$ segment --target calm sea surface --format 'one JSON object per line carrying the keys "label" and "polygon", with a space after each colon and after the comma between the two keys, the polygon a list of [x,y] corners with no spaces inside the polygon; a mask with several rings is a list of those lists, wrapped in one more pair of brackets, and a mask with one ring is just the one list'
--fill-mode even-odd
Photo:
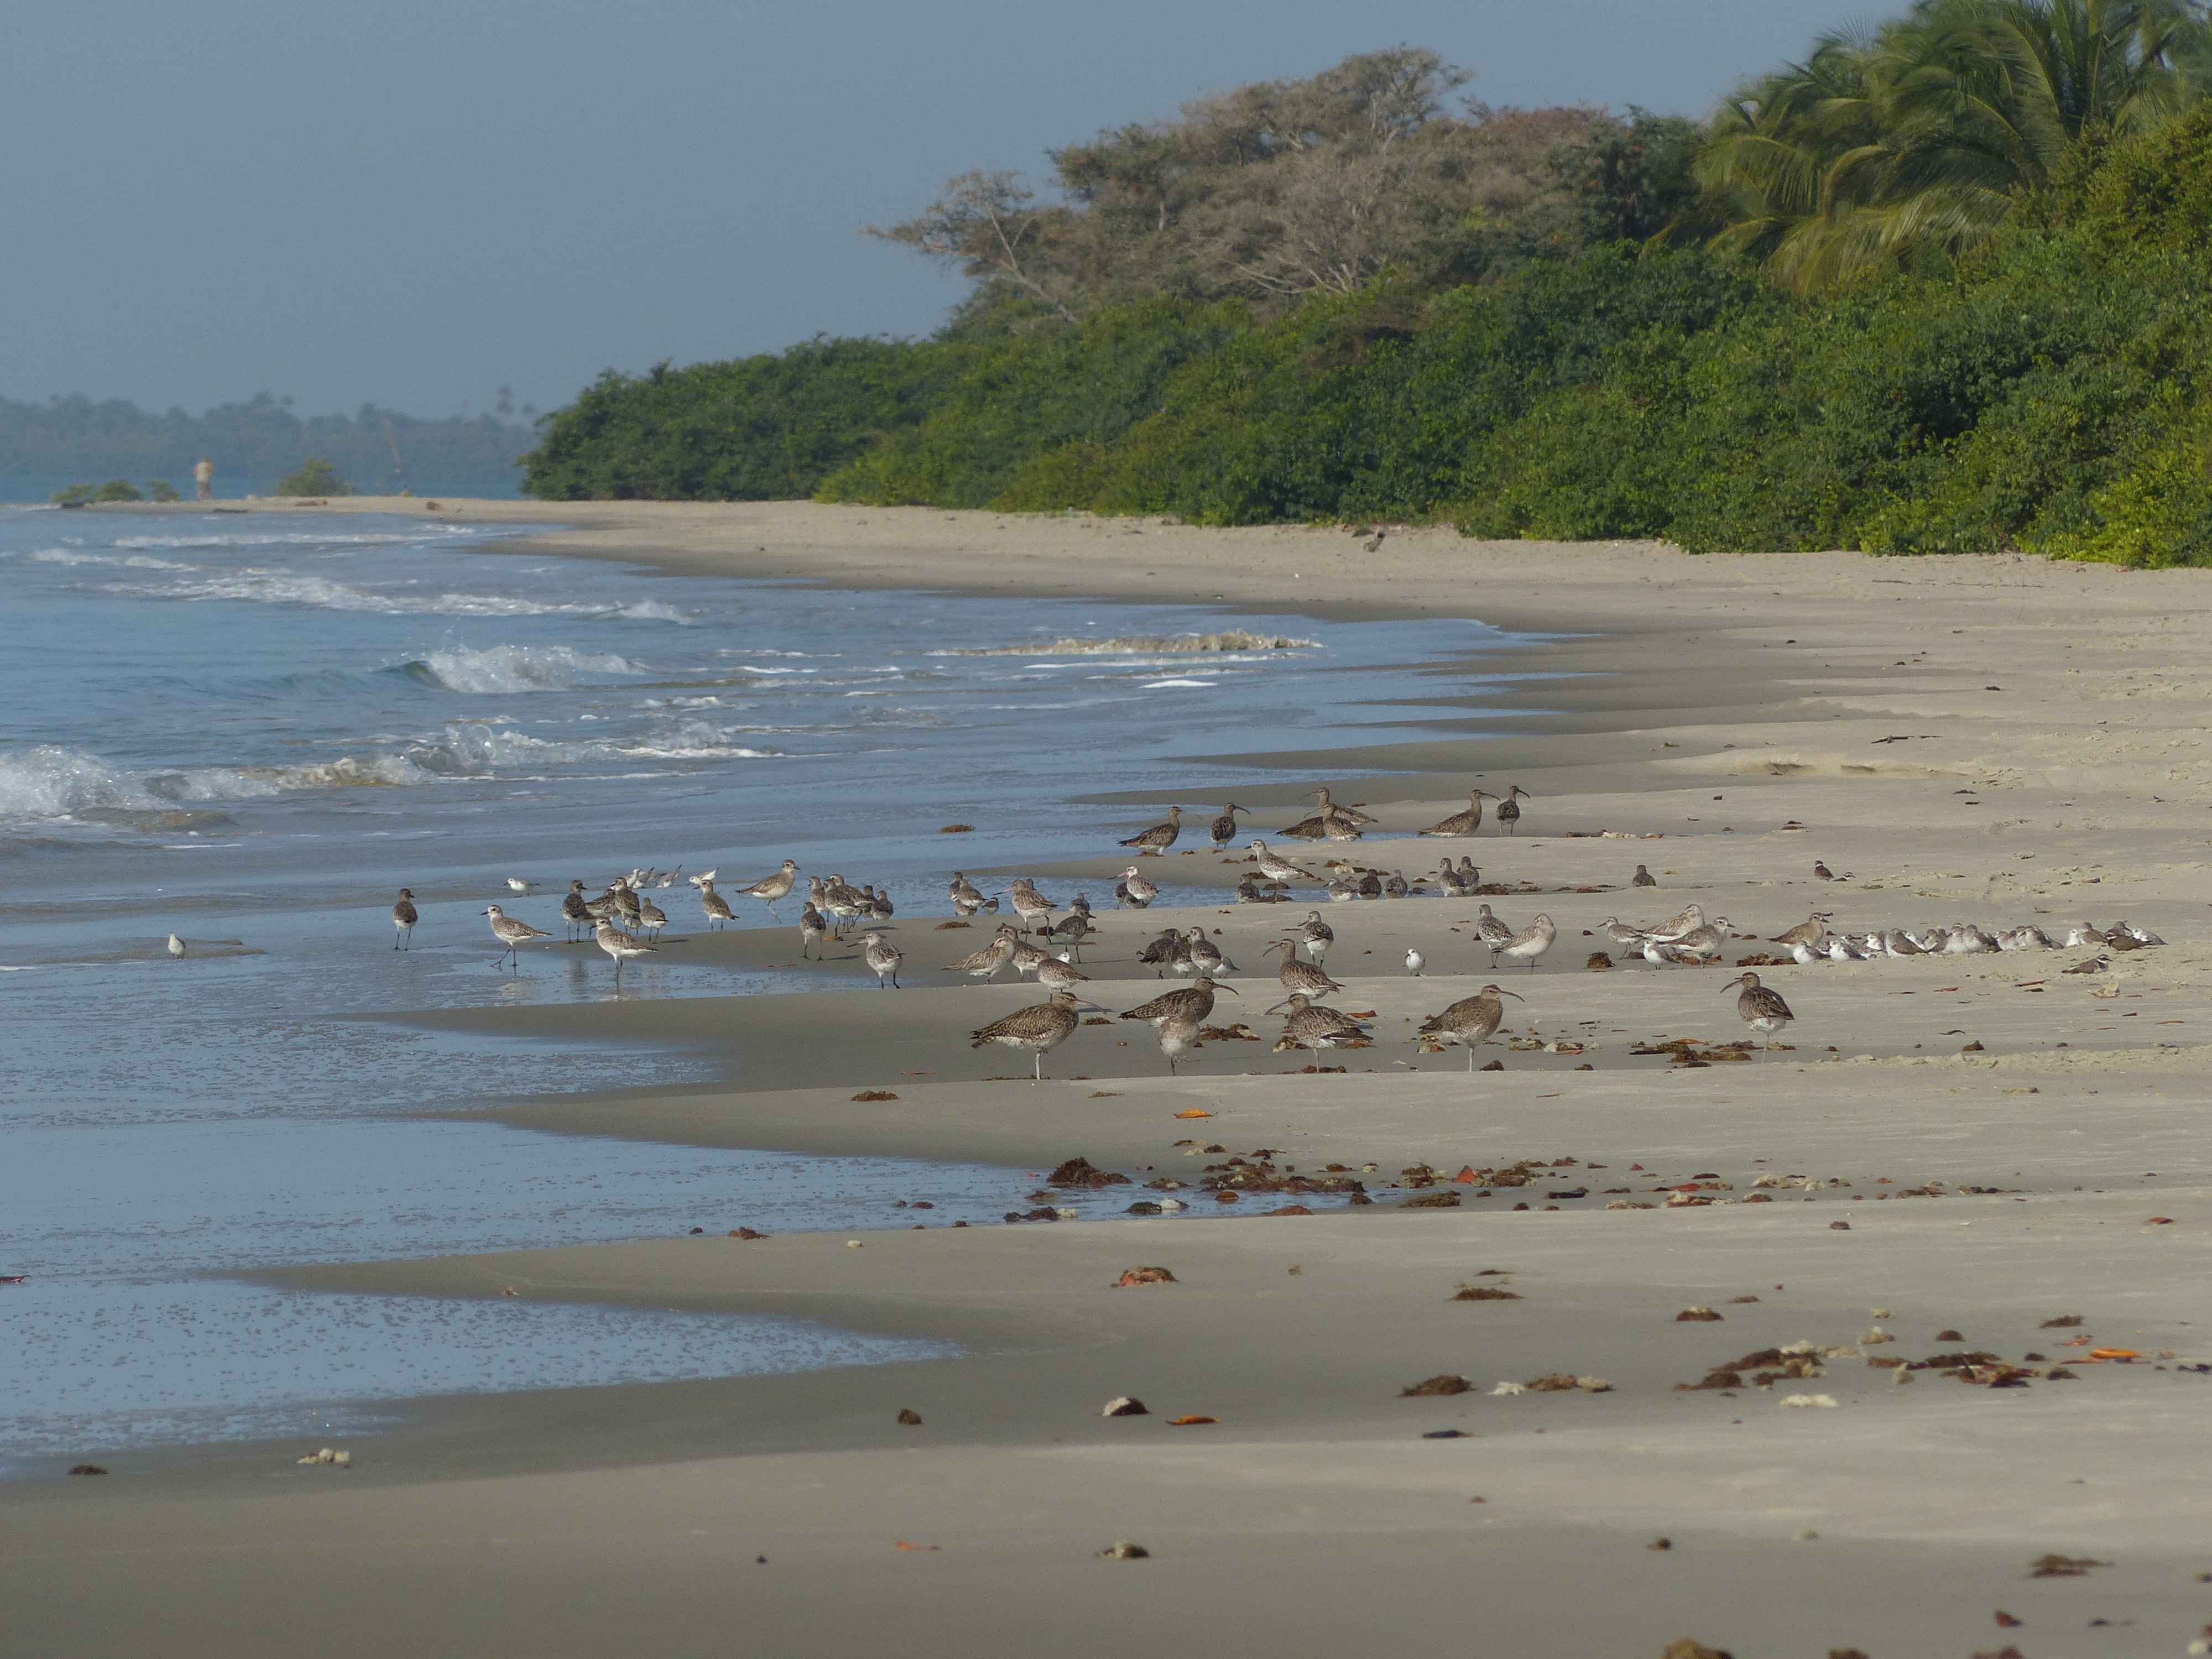
{"label": "calm sea surface", "polygon": [[[957,852],[971,869],[1097,852],[1102,814],[1070,799],[1107,789],[1212,800],[1240,775],[1190,769],[1188,757],[1419,736],[1404,699],[1472,689],[1467,659],[1502,636],[1473,621],[1342,624],[1166,606],[945,597],[664,578],[611,563],[482,554],[489,533],[396,518],[150,517],[0,508],[0,1017],[12,1054],[0,1095],[0,1273],[29,1276],[0,1290],[0,1472],[96,1446],[367,1427],[382,1402],[423,1394],[682,1377],[904,1357],[933,1351],[769,1321],[280,1292],[205,1275],[242,1267],[667,1235],[743,1212],[783,1229],[904,1224],[894,1200],[930,1199],[940,1219],[995,1218],[1027,1188],[1018,1174],[916,1162],[808,1158],[558,1137],[403,1115],[501,1095],[681,1081],[704,1075],[685,1054],[456,1037],[332,1016],[612,994],[605,960],[580,953],[501,975],[480,910],[493,901],[545,927],[571,874],[599,884],[634,866],[763,874],[781,857],[888,885],[907,914],[941,911],[946,848],[911,824],[973,822]],[[668,958],[624,972],[630,995],[776,990],[776,983]],[[411,952],[394,952],[386,909],[404,884],[423,910]],[[1295,647],[1195,652],[1167,642],[1233,628]],[[1048,729],[1056,752],[1042,765],[1028,744]],[[505,877],[543,884],[517,900]]]}

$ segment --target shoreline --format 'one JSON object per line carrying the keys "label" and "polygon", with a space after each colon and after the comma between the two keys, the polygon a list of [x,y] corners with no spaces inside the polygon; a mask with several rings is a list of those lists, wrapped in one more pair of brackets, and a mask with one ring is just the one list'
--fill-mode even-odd
{"label": "shoreline", "polygon": [[[320,1288],[742,1309],[968,1341],[963,1358],[789,1376],[435,1402],[413,1427],[357,1445],[357,1492],[329,1492],[252,1444],[119,1462],[118,1480],[0,1487],[43,1542],[4,1572],[52,1646],[143,1627],[78,1599],[123,1549],[197,1652],[239,1632],[162,1527],[189,1512],[248,1562],[347,1602],[343,1552],[364,1535],[417,1583],[446,1574],[415,1505],[428,1481],[462,1529],[524,1537],[578,1585],[645,1566],[567,1513],[623,1511],[654,1540],[709,1532],[781,1565],[756,1626],[781,1651],[836,1651],[822,1598],[908,1622],[925,1651],[998,1651],[967,1620],[981,1594],[1020,1620],[1107,1608],[1132,1571],[1183,1631],[1296,1638],[1299,1614],[1221,1601],[1222,1574],[1352,1576],[1403,1607],[1455,1552],[1515,1565],[1484,1601],[1486,1633],[1553,1652],[1656,1651],[1674,1635],[1773,1653],[1853,1640],[1874,1651],[1966,1650],[1962,1582],[2046,1632],[2113,1610],[2185,1642],[2190,1524],[2212,1505],[2172,1474],[2205,1450],[2201,1376],[2166,1368],[2212,1359],[2197,1314],[2212,1188],[2199,1139],[2212,770],[2201,760],[2208,577],[2021,560],[1681,555],[1655,547],[1468,543],[1449,530],[1395,532],[1371,558],[1340,533],[813,507],[458,502],[459,521],[576,525],[484,550],[606,558],[664,571],[959,592],[1159,599],[1339,617],[1459,615],[1547,635],[1547,665],[1589,678],[1516,686],[1498,729],[1399,744],[1360,793],[1394,831],[1450,811],[1468,777],[1511,775],[1534,793],[1519,838],[1354,845],[1383,867],[1463,851],[1543,892],[1493,901],[1514,919],[1549,908],[1563,935],[1511,1022],[1592,1043],[1587,1056],[1497,1050],[1502,1077],[1413,1054],[1402,1024],[1493,973],[1448,931],[1474,908],[1429,900],[1330,907],[1346,1006],[1376,1009],[1378,1042],[1339,1075],[1286,1077],[1266,1044],[1209,1044],[1184,1078],[1162,1076],[1150,1044],[1085,1030],[1048,1063],[1045,1086],[976,1082],[1015,1063],[966,1049],[963,1029],[1035,994],[963,986],[863,1004],[876,1030],[837,1048],[829,1034],[866,988],[785,1000],[779,1054],[732,1085],[505,1103],[495,1121],[576,1133],[1044,1165],[1076,1152],[1144,1180],[1269,1146],[1288,1163],[1456,1166],[1572,1158],[1657,1209],[1512,1212],[1513,1188],[1445,1212],[1323,1214],[1230,1225],[1066,1224],[730,1241],[718,1237],[252,1274]],[[1656,1035],[1739,1036],[1719,971],[1578,969],[1599,919],[1656,915],[1692,897],[1763,936],[1827,903],[1858,926],[2131,918],[2174,941],[2067,980],[2085,951],[1771,969],[1799,1012],[1788,1054],[1686,1072],[1625,1049]],[[1922,1358],[1949,1328],[2018,1364],[2058,1314],[2145,1359],[1995,1394],[1929,1374],[1901,1391],[1866,1356]],[[1220,927],[1252,993],[1224,1013],[1268,1033],[1261,916],[1173,908],[1103,914],[1103,1002],[1152,994],[1127,951],[1170,920]],[[1736,1352],[1801,1340],[1855,1349],[1871,1318],[1899,1342],[1827,1362],[1825,1379],[1737,1394],[1674,1392]],[[763,1042],[737,999],[595,1007],[607,1033]],[[562,1591],[526,1617],[549,1651],[604,1651],[607,1615]],[[2018,1582],[2043,1549],[2119,1559],[2086,1588]],[[677,1607],[705,1609],[722,1568],[678,1547],[665,1585]],[[1566,1369],[1613,1389],[1492,1399],[1490,1384]],[[1519,1303],[1453,1307],[1454,1284],[1501,1267]],[[1729,1201],[1671,1211],[1650,1191],[1711,1173]],[[1401,1385],[1456,1367],[1480,1393],[1400,1401]],[[975,938],[901,916],[916,962]],[[1157,1259],[1179,1284],[1109,1292],[1121,1268]],[[1762,1174],[1851,1182],[1742,1202]],[[1149,1566],[1088,1561],[1115,1536],[1149,1543]],[[1567,1594],[1593,1571],[1632,1582],[1619,1599]],[[1151,1419],[1097,1419],[1114,1393],[1148,1398]],[[1835,1396],[1842,1410],[1778,1410],[1791,1386]],[[1393,958],[1416,935],[1437,966],[1414,981]],[[1048,890],[1120,866],[1103,856],[1056,868]],[[940,1542],[917,1580],[890,1539]],[[1173,1142],[1196,1133],[1228,1150],[1186,1161]],[[476,1572],[520,1587],[499,1559],[463,1551]],[[1650,895],[1624,886],[1638,859],[1662,877]],[[1759,1606],[1725,1593],[1749,1573],[1770,1589]],[[1218,1427],[1165,1428],[1180,1409],[1218,1415]],[[1691,1545],[1686,1557],[1644,1552],[1656,1530]],[[1415,1437],[1457,1425],[1473,1453]],[[851,1103],[860,1084],[895,1089],[897,1103]],[[1722,1331],[1674,1315],[1718,1303]],[[773,949],[741,932],[719,954]]]}

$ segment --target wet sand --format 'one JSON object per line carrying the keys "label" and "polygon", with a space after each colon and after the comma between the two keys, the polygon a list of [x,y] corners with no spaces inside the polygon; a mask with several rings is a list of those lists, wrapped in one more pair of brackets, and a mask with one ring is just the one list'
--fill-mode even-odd
{"label": "wet sand", "polygon": [[[1073,1154],[1235,1221],[1053,1224],[740,1240],[729,1236],[295,1271],[279,1282],[353,1290],[758,1310],[967,1344],[966,1358],[802,1376],[431,1402],[340,1471],[294,1468],[289,1445],[117,1456],[112,1476],[0,1489],[10,1628],[26,1651],[276,1652],[309,1620],[319,1652],[654,1650],[774,1653],[1105,1651],[1164,1640],[1303,1653],[1377,1638],[1527,1654],[1654,1654],[1681,1635],[1747,1655],[2177,1652],[2212,1615],[2212,1508],[2194,1474],[2208,1449],[2208,1180],[2203,1144],[2209,576],[1989,559],[1878,561],[1844,554],[1692,560],[1657,547],[1468,544],[1446,532],[1395,532],[1374,556],[1342,534],[808,507],[453,504],[465,515],[572,523],[558,549],[678,570],[934,589],[1166,598],[1331,614],[1451,614],[1579,637],[1530,655],[1502,719],[1358,758],[1391,771],[1350,789],[1397,833],[1453,811],[1471,781],[1533,791],[1520,836],[1322,848],[1411,874],[1466,851],[1512,891],[1487,900],[1516,923],[1547,910],[1561,937],[1538,971],[1495,970],[1471,938],[1474,899],[1327,905],[1340,1007],[1376,1011],[1374,1048],[1275,1054],[1265,939],[1308,908],[1187,905],[1239,873],[1211,850],[1146,861],[1167,891],[1142,915],[1107,911],[1084,964],[1109,1011],[1153,994],[1133,950],[1164,926],[1202,923],[1245,970],[1214,1012],[1262,1039],[1208,1043],[1173,1081],[1141,1026],[1084,1027],[1027,1083],[1027,1059],[963,1038],[1034,992],[946,981],[938,968],[988,935],[901,914],[908,991],[880,994],[842,947],[806,994],[395,1017],[705,1047],[726,1078],[717,1086],[502,1103],[498,1116],[532,1127],[727,1146],[975,1159],[1043,1171]],[[1741,1038],[1725,969],[1583,969],[1606,916],[1651,921],[1692,900],[1762,936],[1827,908],[1847,927],[2134,920],[2173,941],[2069,976],[2091,950],[1763,969],[1798,1013],[1775,1054],[1689,1069],[1630,1049],[1656,1037]],[[1410,1041],[1416,1020],[1492,977],[1521,993],[1486,1074]],[[1222,1206],[1200,1183],[1264,1149],[1278,1173],[1345,1164],[1377,1202],[1271,1218],[1300,1194],[1247,1191]],[[1103,901],[1125,836],[1164,805],[1120,800],[1097,764],[1101,855],[1037,875]],[[741,969],[797,961],[796,930],[743,929],[666,945]],[[1753,1352],[1802,1342],[1820,1375],[1678,1391]],[[1870,1364],[1966,1351],[2023,1368],[2017,1388]],[[1413,1165],[1433,1166],[1456,1207],[1398,1212]],[[1298,786],[1246,796],[1261,832],[1290,821]],[[1556,1373],[1605,1380],[1608,1389],[1492,1393]],[[2107,1562],[2081,1577],[2029,1577],[2049,1552]],[[1401,1400],[1403,1386],[1462,1373],[1470,1393]],[[1168,1266],[1176,1284],[1110,1289],[1124,1267]],[[1462,1285],[1510,1287],[1518,1300],[1454,1301]],[[1185,805],[1213,810],[1201,764]],[[1152,1414],[1099,1417],[1123,1393]],[[1151,1559],[1097,1559],[1126,1538]]]}

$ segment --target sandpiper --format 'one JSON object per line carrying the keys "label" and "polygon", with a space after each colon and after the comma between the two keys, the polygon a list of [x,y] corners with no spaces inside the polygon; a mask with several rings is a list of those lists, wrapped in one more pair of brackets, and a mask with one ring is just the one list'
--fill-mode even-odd
{"label": "sandpiper", "polygon": [[762,900],[772,918],[775,916],[775,905],[793,890],[799,867],[795,860],[787,858],[782,860],[776,872],[754,883],[736,890],[739,895]]}
{"label": "sandpiper", "polygon": [[1426,960],[1418,949],[1409,947],[1405,955],[1405,966],[1410,975],[1419,976],[1423,972]]}
{"label": "sandpiper", "polygon": [[1188,931],[1187,953],[1200,974],[1210,975],[1224,971],[1242,972],[1240,969],[1215,945],[1201,926],[1194,925]]}
{"label": "sandpiper", "polygon": [[173,932],[167,934],[166,949],[172,957],[180,957],[185,955],[187,947],[185,941]]}
{"label": "sandpiper", "polygon": [[1427,836],[1468,836],[1478,833],[1483,815],[1483,800],[1497,799],[1485,791],[1477,788],[1469,790],[1469,808],[1453,814],[1419,832]]}
{"label": "sandpiper", "polygon": [[879,988],[898,988],[897,972],[903,958],[901,951],[886,942],[879,933],[871,931],[862,936],[863,953],[867,967],[878,978]]}
{"label": "sandpiper", "polygon": [[1072,991],[1077,985],[1088,982],[1088,978],[1063,957],[1048,957],[1037,965],[1036,971],[1038,982],[1048,991]]}
{"label": "sandpiper", "polygon": [[1285,883],[1301,882],[1310,884],[1322,884],[1323,878],[1271,851],[1263,840],[1255,839],[1248,845],[1255,854],[1260,873],[1269,879]]}
{"label": "sandpiper", "polygon": [[1466,896],[1473,890],[1455,868],[1449,856],[1441,859],[1436,876],[1442,896]]}
{"label": "sandpiper", "polygon": [[1056,906],[1039,892],[1028,878],[1018,878],[1004,892],[1025,928],[1039,928],[1048,926]]}
{"label": "sandpiper", "polygon": [[639,901],[639,919],[641,927],[650,933],[656,941],[660,929],[665,926],[668,919],[665,912],[653,902],[641,896]]}
{"label": "sandpiper", "polygon": [[532,939],[550,937],[549,933],[518,919],[507,917],[499,905],[492,904],[483,913],[490,919],[490,929],[495,939],[504,946],[501,959],[514,959],[519,968],[519,946]]}
{"label": "sandpiper", "polygon": [[579,936],[578,930],[592,927],[596,920],[591,913],[583,895],[583,884],[580,879],[571,880],[568,892],[562,897],[560,914],[570,930],[569,938],[573,943]]}
{"label": "sandpiper", "polygon": [[1158,890],[1157,885],[1144,876],[1137,866],[1133,865],[1122,872],[1115,890],[1116,902],[1135,908],[1146,908],[1157,896]]}
{"label": "sandpiper", "polygon": [[1159,856],[1172,846],[1179,836],[1182,808],[1172,805],[1167,820],[1147,828],[1133,836],[1118,842],[1121,847],[1138,848],[1140,856]]}
{"label": "sandpiper", "polygon": [[947,965],[943,970],[958,972],[985,980],[990,979],[1012,960],[1017,936],[1011,927],[1002,923],[989,945]]}
{"label": "sandpiper", "polygon": [[1218,990],[1237,994],[1234,988],[1218,984],[1208,975],[1201,975],[1191,985],[1170,990],[1118,1016],[1121,1019],[1139,1021],[1158,1026],[1165,1021],[1181,1018],[1201,1023],[1212,1014]]}
{"label": "sandpiper", "polygon": [[1518,996],[1493,984],[1487,984],[1474,995],[1455,1002],[1420,1025],[1419,1033],[1446,1043],[1460,1043],[1467,1048],[1468,1071],[1475,1070],[1475,1048],[1487,1042],[1503,1021],[1502,996]]}
{"label": "sandpiper", "polygon": [[514,877],[507,877],[505,880],[506,884],[512,892],[517,895],[527,895],[533,888],[536,884],[526,879]]}
{"label": "sandpiper", "polygon": [[811,945],[824,938],[831,925],[811,901],[803,906],[799,925],[802,938],[802,957],[811,958]]}
{"label": "sandpiper", "polygon": [[1319,998],[1343,989],[1342,986],[1332,979],[1321,969],[1297,959],[1294,941],[1284,938],[1268,945],[1267,951],[1282,952],[1276,977],[1286,992]]}
{"label": "sandpiper", "polygon": [[1494,915],[1489,903],[1484,902],[1478,907],[1476,931],[1480,942],[1489,948],[1494,963],[1498,952],[1516,938],[1515,931],[1510,926]]}
{"label": "sandpiper", "polygon": [[394,950],[403,949],[402,940],[407,941],[405,948],[411,948],[411,931],[418,920],[418,913],[410,889],[404,888],[399,890],[397,901],[392,908],[391,918],[396,931]]}
{"label": "sandpiper", "polygon": [[1765,1036],[1767,1050],[1771,1050],[1773,1034],[1784,1028],[1795,1017],[1780,994],[1762,985],[1756,972],[1747,972],[1730,985],[1741,988],[1737,1001],[1737,1012],[1746,1024]]}
{"label": "sandpiper", "polygon": [[1170,1065],[1171,1077],[1178,1074],[1178,1060],[1188,1051],[1200,1046],[1200,1024],[1195,1020],[1177,1018],[1162,1021],[1155,1027],[1160,1050]]}
{"label": "sandpiper", "polygon": [[1630,885],[1638,888],[1649,888],[1656,886],[1656,878],[1651,876],[1644,864],[1639,862],[1631,880]]}
{"label": "sandpiper", "polygon": [[1024,1007],[971,1032],[971,1048],[996,1044],[1028,1051],[1034,1055],[1033,1080],[1042,1081],[1042,1057],[1066,1039],[1079,1025],[1076,996],[1071,992],[1054,993],[1046,1003]]}
{"label": "sandpiper", "polygon": [[1837,878],[1823,860],[1816,860],[1813,868],[1813,873],[1816,878],[1824,881],[1831,881]]}
{"label": "sandpiper", "polygon": [[1140,964],[1155,966],[1156,976],[1161,976],[1175,967],[1184,954],[1185,941],[1180,929],[1170,927],[1163,931],[1139,951],[1137,960]]}
{"label": "sandpiper", "polygon": [[1537,959],[1550,949],[1557,936],[1556,926],[1547,914],[1540,913],[1529,927],[1516,934],[1506,944],[1498,949],[1498,954],[1511,959],[1525,961],[1533,973]]}
{"label": "sandpiper", "polygon": [[1827,925],[1832,918],[1831,913],[1814,910],[1808,919],[1773,939],[1772,942],[1786,945],[1801,940],[1809,944],[1816,941],[1827,933]]}
{"label": "sandpiper", "polygon": [[616,968],[616,985],[619,987],[622,968],[627,960],[657,951],[657,945],[625,933],[607,921],[601,921],[595,930],[595,941],[599,948],[614,960]]}
{"label": "sandpiper", "polygon": [[1334,931],[1322,919],[1319,910],[1310,910],[1305,922],[1292,931],[1290,937],[1305,945],[1309,957],[1318,967],[1336,939]]}
{"label": "sandpiper", "polygon": [[1532,798],[1516,784],[1510,787],[1505,797],[1500,799],[1495,811],[1495,816],[1501,829],[1508,835],[1516,834],[1522,812],[1517,800]]}
{"label": "sandpiper", "polygon": [[1224,848],[1231,841],[1237,831],[1237,815],[1241,812],[1249,814],[1249,810],[1232,803],[1225,805],[1221,814],[1213,819],[1210,826],[1210,835],[1214,846],[1218,848]]}
{"label": "sandpiper", "polygon": [[716,890],[712,883],[706,883],[698,889],[702,910],[710,926],[719,928],[721,925],[733,920],[733,913],[726,900]]}
{"label": "sandpiper", "polygon": [[1365,1045],[1370,1036],[1367,1028],[1340,1011],[1314,1004],[1304,993],[1296,993],[1267,1012],[1271,1014],[1279,1012],[1285,1015],[1284,1030],[1273,1048],[1277,1052],[1295,1048],[1314,1050]]}

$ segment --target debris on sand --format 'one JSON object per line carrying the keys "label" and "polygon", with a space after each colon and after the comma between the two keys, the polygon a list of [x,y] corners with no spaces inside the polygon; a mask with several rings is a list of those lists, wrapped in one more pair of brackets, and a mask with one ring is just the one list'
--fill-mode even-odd
{"label": "debris on sand", "polygon": [[919,1544],[902,1540],[895,1540],[894,1547],[898,1551],[908,1553],[936,1553],[942,1547],[933,1544]]}
{"label": "debris on sand", "polygon": [[957,823],[939,827],[938,833],[944,835],[974,833],[975,826],[963,823]]}
{"label": "debris on sand", "polygon": [[1593,1394],[1612,1391],[1613,1385],[1607,1381],[1593,1376],[1580,1376],[1559,1371],[1531,1379],[1523,1386],[1531,1392],[1559,1392],[1577,1390]]}
{"label": "debris on sand", "polygon": [[1726,1650],[1714,1649],[1686,1637],[1669,1643],[1662,1654],[1659,1659],[1733,1659],[1733,1656]]}
{"label": "debris on sand", "polygon": [[74,1465],[66,1472],[72,1476],[106,1476],[109,1472],[105,1467],[87,1462]]}
{"label": "debris on sand", "polygon": [[2091,1570],[2112,1565],[2109,1562],[2088,1558],[2070,1558],[2055,1553],[2048,1553],[2030,1564],[2030,1577],[2035,1578],[2086,1577]]}
{"label": "debris on sand", "polygon": [[849,1097],[855,1103],[872,1103],[899,1100],[900,1097],[892,1091],[885,1090],[864,1090]]}
{"label": "debris on sand", "polygon": [[1129,1176],[1098,1170],[1085,1158],[1079,1155],[1066,1160],[1054,1169],[1046,1178],[1046,1185],[1057,1188],[1096,1188],[1121,1184],[1130,1184]]}
{"label": "debris on sand", "polygon": [[1218,1419],[1211,1415],[1197,1414],[1185,1414],[1165,1419],[1169,1426],[1210,1425],[1218,1424]]}
{"label": "debris on sand", "polygon": [[1833,1408],[1838,1407],[1838,1401],[1832,1395],[1824,1394],[1796,1394],[1786,1396],[1779,1402],[1784,1408]]}
{"label": "debris on sand", "polygon": [[1149,1559],[1151,1552],[1144,1547],[1130,1540],[1119,1540],[1097,1553],[1102,1558],[1124,1560]]}
{"label": "debris on sand", "polygon": [[1146,1266],[1126,1269],[1111,1288],[1117,1288],[1178,1282],[1171,1271],[1163,1267]]}
{"label": "debris on sand", "polygon": [[1522,1299],[1518,1293],[1501,1288],[1462,1285],[1450,1299],[1456,1302],[1492,1302]]}
{"label": "debris on sand", "polygon": [[896,1420],[898,1425],[904,1426],[917,1426],[921,1425],[923,1420],[920,1414],[910,1408],[902,1408],[897,1414]]}
{"label": "debris on sand", "polygon": [[1474,1387],[1468,1379],[1458,1374],[1443,1373],[1433,1376],[1401,1389],[1400,1397],[1430,1397],[1455,1395],[1468,1392]]}
{"label": "debris on sand", "polygon": [[1131,1396],[1118,1396],[1107,1402],[1101,1413],[1104,1417],[1111,1418],[1149,1415],[1149,1410],[1141,1401]]}
{"label": "debris on sand", "polygon": [[2039,1328],[2076,1328],[2085,1323],[2081,1316],[2069,1314],[2060,1316],[2042,1322]]}
{"label": "debris on sand", "polygon": [[747,1226],[742,1226],[729,1231],[727,1237],[744,1241],[753,1241],[769,1237],[764,1233]]}
{"label": "debris on sand", "polygon": [[1701,1305],[1695,1305],[1682,1310],[1674,1316],[1675,1322],[1711,1322],[1722,1321],[1725,1317],[1711,1307]]}

